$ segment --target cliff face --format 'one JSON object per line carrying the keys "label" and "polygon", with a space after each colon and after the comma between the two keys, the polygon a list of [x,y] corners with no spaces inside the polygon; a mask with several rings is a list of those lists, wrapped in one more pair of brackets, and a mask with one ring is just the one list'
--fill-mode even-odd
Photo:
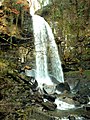
{"label": "cliff face", "polygon": [[78,70],[80,66],[81,67],[85,69],[90,69],[89,65],[90,63],[89,61],[90,57],[90,37],[90,14],[89,10],[90,6],[90,2],[87,0],[86,1],[82,0],[78,1],[77,0],[71,1],[73,0],[69,1],[65,0],[66,1],[60,0],[62,1],[56,0],[52,2],[52,4],[45,7],[41,10],[37,11],[37,15],[38,14],[44,17],[49,23],[52,28],[53,32],[55,36],[56,42],[58,46],[60,55],[63,59],[62,60],[65,66],[70,68],[71,69]]}

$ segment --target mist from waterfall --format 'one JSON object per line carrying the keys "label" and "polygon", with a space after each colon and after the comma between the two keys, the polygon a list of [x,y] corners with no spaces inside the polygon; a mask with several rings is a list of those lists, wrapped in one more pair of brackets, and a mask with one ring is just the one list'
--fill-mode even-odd
{"label": "mist from waterfall", "polygon": [[59,58],[57,46],[54,39],[54,36],[51,29],[49,25],[45,20],[45,19],[37,15],[33,15],[32,18],[33,24],[33,28],[35,43],[36,59],[36,80],[41,84],[46,83],[44,84],[52,85],[52,83],[49,76],[48,59],[49,57],[50,61],[49,59],[51,66],[51,68],[50,73],[60,82],[64,82],[63,72],[62,70],[60,58]]}

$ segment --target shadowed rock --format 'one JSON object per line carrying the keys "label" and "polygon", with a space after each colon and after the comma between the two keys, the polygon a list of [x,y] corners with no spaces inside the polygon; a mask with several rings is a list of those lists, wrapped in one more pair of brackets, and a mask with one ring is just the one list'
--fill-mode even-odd
{"label": "shadowed rock", "polygon": [[57,94],[59,92],[64,93],[62,92],[66,91],[70,92],[70,88],[67,82],[63,83],[61,83],[56,86],[56,88]]}
{"label": "shadowed rock", "polygon": [[73,100],[77,101],[81,104],[86,104],[90,101],[89,100],[88,96],[84,96],[83,94],[83,96],[79,95],[77,95],[73,97]]}
{"label": "shadowed rock", "polygon": [[43,97],[48,100],[52,102],[55,102],[56,97],[53,95],[44,94]]}
{"label": "shadowed rock", "polygon": [[77,119],[73,116],[69,116],[68,119],[71,120],[75,120]]}
{"label": "shadowed rock", "polygon": [[49,101],[44,102],[42,103],[43,109],[47,110],[51,110],[52,111],[56,109],[57,107],[58,106],[54,103]]}

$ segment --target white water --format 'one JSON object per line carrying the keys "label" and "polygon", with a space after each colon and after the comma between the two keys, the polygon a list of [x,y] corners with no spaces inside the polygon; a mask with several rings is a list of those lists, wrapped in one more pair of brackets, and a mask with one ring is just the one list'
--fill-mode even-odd
{"label": "white water", "polygon": [[52,84],[52,83],[49,77],[48,73],[47,58],[47,36],[45,22],[43,18],[37,15],[33,15],[32,17],[33,23],[33,27],[35,42],[36,59],[36,74],[37,72],[36,77],[36,81],[37,79],[38,83],[42,84],[45,83],[49,85]]}
{"label": "white water", "polygon": [[47,6],[45,5],[49,4],[49,0],[45,0],[44,3],[43,1],[43,0],[38,1],[36,0],[27,0],[29,3],[30,9],[30,13],[32,16],[33,26],[33,30],[35,42],[36,59],[36,72],[35,77],[38,82],[39,86],[43,86],[41,85],[44,83],[48,85],[52,85],[54,84],[51,80],[49,76],[48,65],[48,59],[49,59],[51,66],[51,71],[50,71],[53,76],[60,82],[64,82],[63,74],[61,64],[60,58],[59,58],[57,46],[54,39],[54,36],[51,29],[49,25],[45,20],[45,19],[37,15],[35,15],[35,11],[42,7],[40,2],[42,2],[43,2],[43,5],[43,6]]}
{"label": "white water", "polygon": [[[79,117],[75,116],[75,120],[86,120],[82,117]],[[69,118],[63,117],[65,118],[56,119],[59,120],[71,120]]]}
{"label": "white water", "polygon": [[57,109],[61,110],[65,110],[74,109],[75,107],[75,105],[74,104],[70,104],[60,100],[59,99],[58,97],[55,101],[55,102],[57,105]]}
{"label": "white water", "polygon": [[[33,3],[30,8],[30,14],[32,15],[33,29],[34,37],[35,41],[34,44],[35,42],[36,59],[36,70],[30,71],[26,71],[27,75],[31,75],[35,76],[36,79],[40,88],[42,89],[43,87],[43,83],[44,84],[48,85],[45,87],[44,88],[48,94],[48,92],[54,93],[54,91],[57,92],[53,89],[55,88],[51,89],[52,88],[52,87],[55,87],[55,84],[58,84],[54,82],[56,81],[55,80],[60,82],[64,82],[63,72],[62,70],[61,63],[58,53],[58,49],[54,39],[54,36],[51,29],[49,25],[45,20],[45,19],[37,15],[35,15],[35,11],[40,8],[36,7],[38,9],[35,9],[35,3],[34,3]],[[75,107],[75,105],[74,104],[70,104],[60,100],[57,98],[55,101],[55,102],[57,105],[57,109],[62,110],[74,109]],[[51,76],[55,76],[52,78],[56,77],[55,78],[53,83],[51,79],[50,78],[50,73],[52,74]],[[51,70],[49,71],[48,65],[48,61],[50,61],[51,66]],[[30,0],[28,0],[29,2],[30,4]],[[65,120],[64,118],[61,120]],[[51,86],[51,88],[50,89],[50,84]],[[34,0],[32,1],[34,2]],[[49,84],[49,88],[48,86]]]}
{"label": "white water", "polygon": [[48,58],[48,54],[49,52],[49,56],[51,64],[51,72],[59,82],[64,82],[63,74],[61,66],[61,62],[59,57],[58,52],[57,46],[54,39],[54,36],[51,29],[49,25],[44,19],[44,18],[41,17],[37,15],[33,15],[32,18],[33,23],[33,27],[35,42],[36,59],[36,80],[39,81],[37,82],[41,84],[46,83],[47,85],[51,85],[53,84],[48,74],[49,74],[48,69],[48,64],[47,60]]}
{"label": "white water", "polygon": [[30,14],[33,15],[34,15],[35,12],[40,9],[49,4],[50,4],[50,0],[26,0],[29,2],[30,10]]}

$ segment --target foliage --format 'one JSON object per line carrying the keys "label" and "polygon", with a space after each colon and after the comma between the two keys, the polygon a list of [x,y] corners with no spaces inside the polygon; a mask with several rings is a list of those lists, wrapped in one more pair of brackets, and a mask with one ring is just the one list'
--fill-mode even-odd
{"label": "foliage", "polygon": [[77,63],[81,62],[83,57],[82,58],[83,54],[87,54],[89,50],[89,53],[90,51],[90,49],[87,48],[86,45],[87,44],[89,44],[90,36],[90,2],[87,0],[57,0],[53,0],[52,5],[53,6],[47,6],[45,11],[45,7],[41,12],[41,15],[45,17],[51,26],[56,37],[57,43],[61,45],[63,49],[64,59],[66,61],[72,61],[72,60],[76,62]]}
{"label": "foliage", "polygon": [[[0,15],[2,15],[0,18],[0,22],[1,24],[0,29],[1,27],[0,32],[1,33],[2,33],[6,34],[10,36],[19,36],[21,31],[19,27],[20,26],[19,24],[23,25],[22,24],[23,20],[24,12],[29,10],[29,8],[27,2],[23,0],[5,0],[3,3],[2,8],[1,6],[0,12],[1,14]],[[20,22],[19,20],[20,18]]]}
{"label": "foliage", "polygon": [[[51,0],[52,4],[49,5],[45,7],[40,11],[40,15],[44,17],[50,24],[56,37],[58,38],[56,42],[61,43],[61,45],[63,49],[63,53],[65,53],[64,58],[65,60],[68,59],[75,57],[76,61],[80,61],[83,59],[79,56],[87,53],[89,53],[90,49],[85,46],[88,45],[89,45],[90,37],[90,4],[89,0]],[[29,23],[27,27],[29,28],[28,32],[26,27],[24,32],[22,31],[22,27],[23,25],[25,20],[23,19],[26,18],[28,24],[28,20],[29,21],[25,15],[25,11],[26,13],[29,11],[29,7],[27,1],[25,0],[6,0],[3,2],[3,6],[4,7],[0,8],[0,33],[2,33],[6,34],[11,37],[10,38],[11,42],[10,43],[12,42],[12,36],[14,36],[18,38],[21,38],[21,35],[26,33],[30,34],[30,29],[31,27]],[[0,38],[2,38],[4,37],[0,34]],[[43,3],[45,0],[40,3],[40,4],[44,4]],[[67,52],[64,51],[68,51],[68,55]],[[36,12],[39,13],[39,11]],[[79,52],[79,55],[78,54]]]}

